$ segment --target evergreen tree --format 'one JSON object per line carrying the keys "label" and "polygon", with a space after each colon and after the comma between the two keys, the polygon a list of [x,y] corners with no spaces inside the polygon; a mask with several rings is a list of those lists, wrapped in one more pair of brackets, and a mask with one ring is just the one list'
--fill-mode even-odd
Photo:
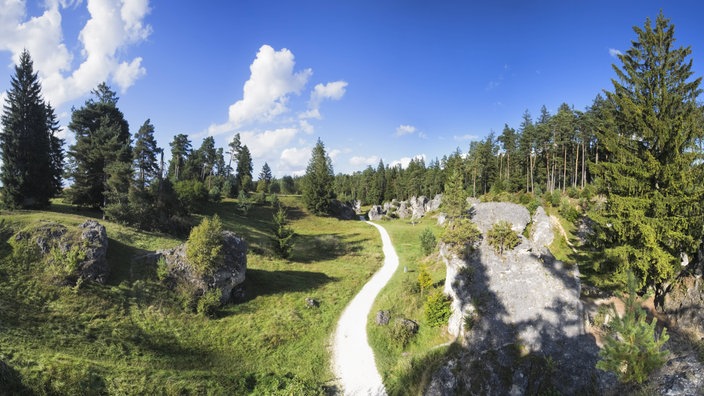
{"label": "evergreen tree", "polygon": [[317,215],[328,214],[331,208],[331,203],[334,197],[333,190],[334,173],[330,158],[326,154],[324,145],[319,138],[312,152],[312,156],[308,164],[303,181],[303,200],[309,210]]}
{"label": "evergreen tree", "polygon": [[175,136],[170,144],[172,157],[169,164],[168,177],[174,182],[181,180],[183,180],[182,174],[186,166],[186,162],[191,155],[192,147],[191,142],[186,134],[179,134]]}
{"label": "evergreen tree", "polygon": [[453,168],[447,171],[451,172],[445,184],[445,186],[442,203],[444,211],[446,212],[449,218],[458,218],[465,215],[467,204],[467,194],[464,188],[463,181],[463,174],[461,168],[458,166],[454,166]]}
{"label": "evergreen tree", "polygon": [[90,99],[79,109],[74,109],[69,127],[75,134],[75,144],[71,146],[68,152],[72,166],[67,174],[73,179],[73,184],[67,195],[72,203],[97,208],[104,207],[108,204],[105,194],[109,176],[107,169],[115,162],[131,164],[132,160],[129,126],[122,113],[117,106],[118,97],[105,83],[101,83],[93,93],[96,99]]}
{"label": "evergreen tree", "polygon": [[286,216],[286,211],[282,205],[278,205],[277,211],[273,215],[273,228],[272,226],[273,236],[272,240],[275,252],[278,256],[284,259],[290,258],[294,246],[293,241],[295,234],[292,228],[288,224],[288,220]]}
{"label": "evergreen tree", "polygon": [[259,180],[264,182],[266,189],[267,190],[273,178],[272,172],[270,167],[269,167],[268,163],[265,162],[259,175]]}
{"label": "evergreen tree", "polygon": [[253,167],[251,155],[248,147],[244,145],[237,156],[237,162],[236,177],[237,183],[240,189],[246,192],[246,191],[250,190],[250,186],[252,182],[253,172]]}
{"label": "evergreen tree", "polygon": [[613,80],[614,90],[606,95],[612,105],[614,126],[598,136],[609,159],[595,166],[600,188],[607,198],[605,208],[593,217],[597,224],[596,245],[604,250],[609,269],[622,276],[628,271],[633,271],[639,282],[639,287],[658,285],[679,273],[681,253],[694,255],[702,240],[704,186],[702,182],[702,151],[698,143],[704,138],[704,126],[700,123],[702,110],[697,103],[702,78],[692,79],[692,61],[686,58],[692,53],[689,47],[674,47],[674,27],[660,12],[653,27],[649,18],[643,28],[634,27],[637,37],[630,49],[619,57],[622,67],[613,66],[619,81]]}
{"label": "evergreen tree", "polygon": [[146,184],[157,175],[159,168],[157,161],[157,155],[160,150],[154,137],[154,127],[148,118],[141,127],[135,136],[135,143],[133,151],[134,160],[134,164],[137,171],[137,180],[139,189],[144,189]]}
{"label": "evergreen tree", "polygon": [[373,204],[382,204],[383,202],[386,190],[386,174],[384,165],[383,160],[380,160],[376,169],[374,176],[374,180],[375,194],[371,198]]}
{"label": "evergreen tree", "polygon": [[2,199],[5,206],[11,208],[45,207],[50,204],[50,199],[61,190],[61,173],[63,162],[62,147],[63,141],[54,135],[58,130],[58,124],[52,107],[46,103],[42,97],[40,84],[29,53],[25,49],[20,57],[20,63],[15,66],[15,74],[11,79],[11,87],[8,92],[1,120],[3,129],[0,133],[0,154],[2,161],[0,172],[0,180],[2,184]]}

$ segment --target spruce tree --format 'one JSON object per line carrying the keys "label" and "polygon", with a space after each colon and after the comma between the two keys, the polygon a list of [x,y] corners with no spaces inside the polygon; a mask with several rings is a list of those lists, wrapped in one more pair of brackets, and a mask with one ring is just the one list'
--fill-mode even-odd
{"label": "spruce tree", "polygon": [[265,162],[259,175],[259,182],[264,184],[264,191],[268,191],[268,188],[273,178],[272,172],[270,167],[269,167],[268,163]]}
{"label": "spruce tree", "polygon": [[309,210],[317,215],[329,214],[334,196],[333,190],[334,174],[331,159],[327,156],[323,142],[319,139],[312,151],[312,155],[307,167],[303,182],[303,200]]}
{"label": "spruce tree", "polygon": [[135,142],[133,151],[134,163],[137,175],[137,185],[139,189],[144,189],[146,184],[157,175],[159,168],[157,161],[157,155],[160,151],[154,136],[154,127],[148,118],[141,127],[135,136]]}
{"label": "spruce tree", "polygon": [[3,107],[2,121],[2,130],[0,134],[0,154],[2,161],[0,172],[0,180],[2,184],[2,201],[5,206],[11,208],[21,208],[44,207],[50,204],[50,198],[56,195],[61,189],[61,175],[63,163],[62,142],[55,134],[58,130],[58,124],[52,107],[42,99],[41,88],[29,52],[25,50],[21,55],[19,64],[15,68],[15,74],[11,79],[11,87],[7,94],[6,102]]}
{"label": "spruce tree", "polygon": [[[69,129],[75,133],[75,144],[71,146],[68,152],[72,166],[68,174],[73,180],[73,184],[67,195],[72,203],[95,208],[100,208],[108,205],[106,193],[110,176],[107,170],[113,166],[113,162],[131,164],[132,160],[129,126],[122,113],[117,106],[118,99],[115,93],[104,83],[102,83],[92,92],[96,98],[87,100],[83,107],[73,110]],[[120,185],[124,182],[115,183],[113,179],[112,186]],[[118,192],[126,194],[127,190]]]}
{"label": "spruce tree", "polygon": [[443,209],[447,214],[450,219],[458,218],[466,215],[467,201],[467,194],[464,188],[463,181],[463,173],[459,167],[462,163],[456,163],[458,164],[451,169],[449,169],[450,175],[445,183],[442,203]]}
{"label": "spruce tree", "polygon": [[678,274],[682,253],[694,255],[702,239],[704,186],[701,182],[702,175],[702,151],[698,143],[704,138],[704,127],[700,122],[702,110],[697,104],[702,77],[693,79],[691,52],[690,47],[675,47],[674,26],[660,12],[654,24],[648,18],[643,28],[633,27],[637,37],[630,49],[618,57],[622,63],[620,68],[614,65],[617,79],[612,80],[614,89],[606,94],[613,110],[610,115],[613,127],[597,134],[607,158],[594,167],[600,187],[607,199],[604,209],[592,216],[597,223],[595,246],[604,250],[608,270],[614,271],[623,282],[626,271],[633,271],[639,282],[639,287],[657,286]]}

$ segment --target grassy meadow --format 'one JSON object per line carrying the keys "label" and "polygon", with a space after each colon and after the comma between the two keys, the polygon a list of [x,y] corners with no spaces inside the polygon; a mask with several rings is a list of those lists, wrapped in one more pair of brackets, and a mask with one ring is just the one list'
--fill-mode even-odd
{"label": "grassy meadow", "polygon": [[[132,258],[158,249],[176,246],[184,241],[161,234],[144,232],[100,220],[106,227],[109,239],[108,258],[112,273],[106,285],[84,283],[76,287],[54,285],[46,280],[42,266],[38,261],[13,255],[12,234],[31,224],[48,220],[74,227],[99,213],[56,203],[47,211],[0,212],[3,223],[0,233],[0,359],[0,389],[19,394],[322,394],[334,389],[334,377],[330,369],[330,337],[343,308],[382,263],[381,242],[376,230],[363,222],[320,218],[308,214],[297,197],[280,197],[297,235],[292,259],[287,261],[272,257],[269,240],[272,212],[270,206],[254,206],[245,217],[241,215],[234,200],[226,200],[205,210],[206,215],[219,214],[225,228],[244,236],[249,244],[249,249],[244,301],[224,306],[215,318],[209,318],[184,310],[178,296],[158,282],[155,268],[145,268],[132,263]],[[320,301],[319,308],[307,308],[305,301],[306,296]]]}

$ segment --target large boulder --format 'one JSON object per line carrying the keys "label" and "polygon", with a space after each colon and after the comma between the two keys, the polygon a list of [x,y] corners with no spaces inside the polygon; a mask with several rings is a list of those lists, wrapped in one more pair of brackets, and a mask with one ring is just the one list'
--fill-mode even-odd
{"label": "large boulder", "polygon": [[535,252],[542,252],[546,250],[549,245],[553,242],[554,236],[550,219],[542,206],[537,208],[532,218],[532,230],[530,238],[531,243]]}
{"label": "large boulder", "polygon": [[221,253],[223,257],[222,264],[210,275],[200,275],[187,260],[186,253],[186,243],[182,244],[172,249],[160,250],[152,254],[140,258],[141,262],[155,264],[161,260],[165,263],[170,283],[174,286],[180,282],[184,283],[190,286],[195,295],[201,295],[212,289],[219,289],[221,293],[220,299],[222,303],[227,303],[231,299],[234,289],[244,282],[247,262],[247,245],[244,239],[229,231],[223,231],[222,235],[223,241],[223,248]]}
{"label": "large boulder", "polygon": [[[539,389],[552,389],[562,394],[603,393],[615,384],[615,376],[595,369],[599,349],[593,337],[587,333],[584,325],[578,269],[556,260],[546,249],[542,255],[533,253],[533,243],[521,235],[531,218],[527,210],[519,205],[508,203],[474,203],[473,218],[484,237],[476,250],[465,259],[457,256],[452,250],[442,246],[440,251],[447,268],[445,292],[453,298],[448,330],[458,337],[464,348],[445,362],[434,374],[426,395],[445,395],[458,394],[471,389],[473,394],[527,394]],[[501,220],[509,221],[522,240],[515,249],[500,256],[488,245],[486,234],[493,224]]]}
{"label": "large boulder", "polygon": [[698,335],[704,338],[704,281],[701,276],[695,276],[688,274],[683,274],[666,288],[664,296],[659,300],[658,309],[667,315],[670,321],[679,328]]}
{"label": "large boulder", "polygon": [[430,212],[439,210],[440,206],[442,202],[442,194],[436,194],[434,198],[426,202],[425,207],[425,212]]}
{"label": "large boulder", "polygon": [[68,273],[66,279],[59,279],[59,283],[72,284],[79,278],[100,283],[105,283],[109,274],[109,266],[107,260],[108,239],[105,227],[95,220],[87,220],[75,229],[71,229],[62,224],[46,221],[42,221],[37,224],[31,225],[15,235],[15,242],[25,241],[36,248],[41,256],[48,256],[55,252],[63,256],[76,249],[83,253],[83,258],[79,261],[75,270]]}
{"label": "large boulder", "polygon": [[342,220],[352,220],[357,218],[357,215],[352,203],[344,203],[338,200],[333,200],[331,204],[331,212],[332,216]]}
{"label": "large boulder", "polygon": [[382,220],[382,219],[386,213],[386,212],[381,205],[373,205],[368,213],[368,217],[370,221]]}

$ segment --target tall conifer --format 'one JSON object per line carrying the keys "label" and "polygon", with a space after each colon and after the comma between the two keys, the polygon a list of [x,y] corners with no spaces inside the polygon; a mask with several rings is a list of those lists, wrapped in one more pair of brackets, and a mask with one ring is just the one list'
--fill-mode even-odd
{"label": "tall conifer", "polygon": [[0,154],[2,161],[0,172],[0,180],[2,184],[2,200],[4,205],[11,208],[47,207],[51,198],[61,190],[61,176],[63,163],[62,142],[55,134],[59,130],[53,108],[42,99],[41,88],[29,52],[25,50],[20,56],[20,62],[15,68],[15,74],[11,79],[11,87],[8,92],[1,120],[3,129],[0,133]]}
{"label": "tall conifer", "polygon": [[303,199],[308,209],[315,214],[320,215],[329,213],[331,208],[331,204],[334,197],[333,189],[334,175],[331,159],[327,156],[323,142],[319,138],[317,143],[313,149],[311,158],[308,164],[303,181]]}
{"label": "tall conifer", "polygon": [[620,56],[621,67],[613,65],[618,79],[612,79],[614,90],[606,95],[612,105],[613,127],[598,134],[609,160],[599,162],[594,169],[599,178],[600,187],[607,199],[604,209],[594,216],[597,224],[597,246],[604,248],[609,269],[623,276],[630,269],[636,274],[640,287],[657,285],[675,276],[680,267],[681,255],[695,253],[702,239],[702,199],[704,195],[704,186],[701,182],[702,172],[702,151],[698,144],[704,136],[703,126],[699,122],[702,110],[696,103],[700,90],[701,78],[693,79],[690,47],[675,47],[674,26],[660,12],[654,24],[648,18],[643,28],[633,27],[637,36],[630,49]]}

